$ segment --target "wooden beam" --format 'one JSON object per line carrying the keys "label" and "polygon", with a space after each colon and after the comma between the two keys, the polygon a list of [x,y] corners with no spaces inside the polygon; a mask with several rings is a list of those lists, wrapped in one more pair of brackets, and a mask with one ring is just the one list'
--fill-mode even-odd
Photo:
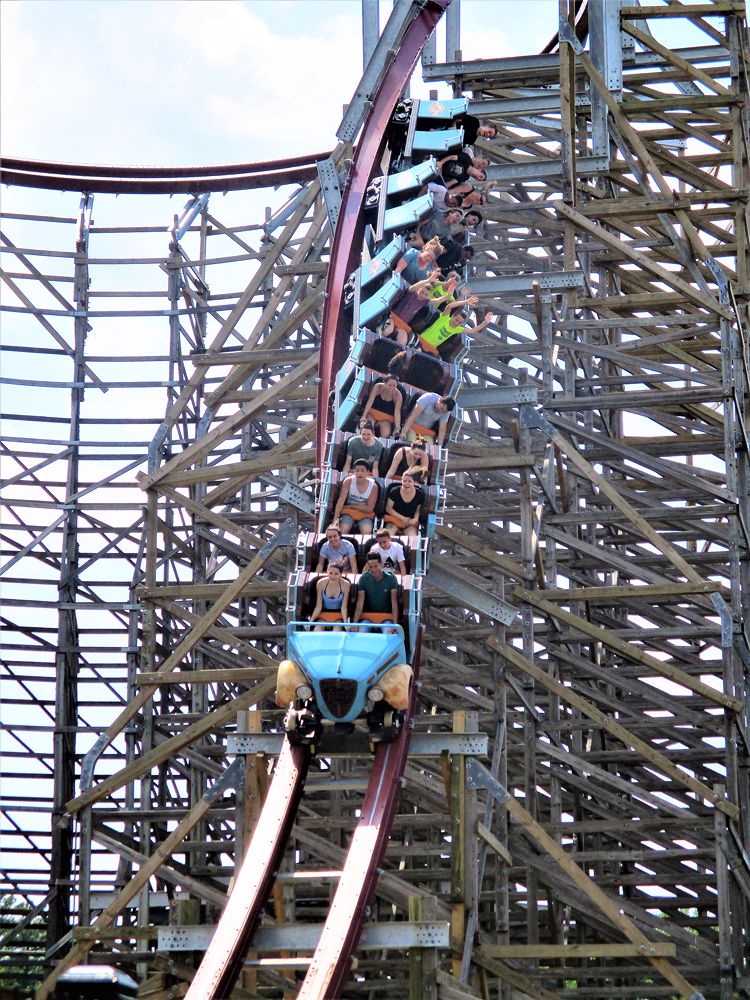
{"label": "wooden beam", "polygon": [[656,598],[669,597],[682,597],[692,594],[720,592],[724,589],[720,583],[712,581],[706,581],[702,583],[689,583],[601,586],[561,588],[547,588],[543,591],[545,599],[549,601],[582,601],[593,603],[637,599],[652,601]]}
{"label": "wooden beam", "polygon": [[[157,585],[152,588],[142,586],[137,589],[138,598],[166,607],[166,598],[176,598],[196,600],[214,600],[222,595],[226,589],[226,583],[207,583],[199,584],[186,583],[182,584],[167,584]],[[247,583],[239,593],[237,597],[260,597],[279,596],[285,593],[287,584],[283,581],[262,580]],[[199,621],[194,615],[192,621]]]}
{"label": "wooden beam", "polygon": [[272,403],[283,397],[286,389],[300,384],[313,375],[318,366],[318,353],[317,351],[289,373],[260,394],[253,402],[242,405],[239,410],[202,436],[153,473],[139,480],[139,484],[143,490],[152,488],[176,471],[182,471],[208,456],[215,447],[234,434],[267,408]]}
{"label": "wooden beam", "polygon": [[[446,525],[437,525],[437,534],[446,541],[483,558],[499,569],[521,579],[532,580],[536,577],[532,569],[526,569],[509,557],[494,552],[487,544],[485,540],[481,540],[475,536]],[[451,516],[448,511],[446,516]]]}
{"label": "wooden beam", "polygon": [[659,957],[668,958],[676,958],[676,944],[669,942],[650,942],[647,946],[634,944],[614,943],[605,942],[590,944],[573,944],[495,945],[491,944],[480,946],[479,953],[490,958],[513,959],[519,960],[548,959],[563,961],[579,959]]}
{"label": "wooden beam", "polygon": [[[227,607],[237,598],[244,588],[263,566],[275,549],[269,543],[265,549],[258,553],[232,583],[225,587],[222,594],[210,609],[205,612],[190,632],[160,667],[158,672],[165,675],[174,670],[205,634]],[[101,738],[105,748],[152,697],[155,689],[150,687],[142,690],[130,700]],[[93,789],[67,804],[75,812],[88,802],[87,796],[92,796]],[[259,701],[270,692],[272,688],[259,694]],[[95,801],[102,797],[106,791],[89,800]],[[264,689],[265,685],[258,685],[258,689]],[[247,704],[254,704],[252,698]],[[114,784],[115,789],[121,784]]]}
{"label": "wooden beam", "polygon": [[[645,949],[649,948],[651,943],[633,921],[622,912],[616,900],[607,895],[569,856],[565,851],[528,812],[515,797],[511,796],[504,805],[512,817],[522,828],[524,833],[549,855],[568,877],[630,942]],[[680,997],[689,998],[696,992],[695,987],[670,963],[663,957],[645,954],[653,966],[679,993]]]}
{"label": "wooden beam", "polygon": [[557,202],[555,212],[570,220],[579,228],[600,240],[605,245],[615,250],[624,257],[650,273],[661,282],[666,284],[694,303],[726,319],[734,319],[733,314],[729,308],[720,304],[718,300],[708,296],[680,278],[676,272],[669,270],[656,262],[647,254],[634,248],[600,225],[589,220],[586,216],[562,202]]}
{"label": "wooden beam", "polygon": [[[232,535],[252,548],[261,548],[265,543],[266,539],[251,532],[222,514],[210,510],[206,505],[176,491],[164,483],[159,483],[158,492],[197,517]],[[140,484],[147,477],[141,472],[137,477]]]}
{"label": "wooden beam", "polygon": [[[276,674],[219,708],[211,712],[176,735],[166,740],[154,749],[142,755],[125,767],[100,782],[82,794],[66,803],[68,813],[73,814],[105,797],[128,783],[137,779],[214,729],[219,728],[236,717],[239,711],[261,702],[274,691],[276,683]],[[153,689],[149,688],[146,696],[151,697]]]}
{"label": "wooden beam", "polygon": [[485,954],[483,949],[477,949],[473,956],[475,964],[489,971],[521,993],[524,997],[528,997],[532,1000],[560,1000],[560,994],[546,989],[541,986],[530,976],[517,970],[500,959],[493,958]]}
{"label": "wooden beam", "polygon": [[[222,628],[214,625],[209,628],[207,634],[221,643],[235,648],[239,653],[261,664],[267,669],[276,669],[277,665],[276,661],[251,644],[238,637],[229,628]],[[200,616],[189,611],[181,605],[153,590],[149,592],[148,599],[173,615],[178,620],[182,620],[189,624],[196,624],[199,620]],[[153,676],[163,676],[156,671]],[[142,676],[147,676],[145,671]]]}
{"label": "wooden beam", "polygon": [[640,663],[652,671],[677,683],[723,708],[739,713],[744,707],[740,699],[725,694],[695,678],[669,663],[651,656],[633,645],[613,635],[610,630],[590,622],[582,616],[563,610],[542,597],[543,591],[537,592],[516,588],[513,595],[521,600],[526,601],[557,620],[564,622],[574,629],[615,650],[628,659]]}
{"label": "wooden beam", "polygon": [[[201,467],[183,473],[170,476],[167,482],[174,487],[183,487],[197,484],[242,478],[245,483],[265,473],[286,466],[298,467],[314,465],[315,459],[315,449],[288,451],[279,445],[262,453],[261,457],[243,461]],[[310,424],[311,429],[310,436],[314,436],[315,422]],[[241,487],[233,481],[230,485],[236,491]]]}
{"label": "wooden beam", "polygon": [[[275,323],[272,331],[263,343],[265,349],[269,350],[274,346],[289,339],[294,332],[318,310],[323,306],[325,289],[321,289],[305,297],[287,317]],[[221,383],[206,399],[206,406],[216,407],[226,400],[227,394],[237,389],[247,378],[249,371],[244,362],[234,366]],[[273,323],[278,306],[283,296],[279,293],[286,284],[285,292],[291,288],[291,279],[284,279],[276,289],[257,324],[253,333],[245,342],[244,352],[252,352],[255,344],[259,342],[260,334],[265,330],[269,323]]]}
{"label": "wooden beam", "polygon": [[462,472],[480,471],[498,469],[532,468],[536,462],[533,455],[520,455],[514,452],[509,452],[505,454],[498,450],[498,452],[480,457],[451,456],[447,474]]}
{"label": "wooden beam", "polygon": [[571,463],[603,493],[639,530],[687,579],[694,583],[704,583],[703,579],[681,555],[673,545],[653,529],[650,525],[604,476],[596,472],[592,465],[585,459],[574,445],[558,431],[553,431],[551,439],[567,457]]}
{"label": "wooden beam", "polygon": [[[133,877],[129,879],[124,887],[106,907],[88,930],[97,931],[110,927],[116,918],[133,898],[144,888],[163,863],[176,849],[202,819],[214,804],[218,793],[222,787],[222,782],[217,782],[196,804],[165,840],[159,844]],[[35,1000],[47,1000],[61,974],[73,965],[80,963],[96,942],[97,937],[93,936],[84,940],[77,941],[64,958],[60,961],[35,992]]]}
{"label": "wooden beam", "polygon": [[621,24],[624,31],[629,34],[643,45],[664,58],[666,62],[670,63],[690,77],[703,83],[708,89],[717,94],[729,98],[733,97],[732,92],[699,68],[680,56],[677,52],[661,44],[654,36],[639,29],[626,18],[623,18]]}
{"label": "wooden beam", "polygon": [[[650,153],[643,139],[630,123],[588,55],[581,51],[579,58],[592,83],[596,87],[624,138],[628,141],[646,170],[653,178],[662,194],[670,197],[673,192]],[[661,275],[663,280],[682,291],[694,301],[702,300],[706,307],[730,320],[734,318],[731,310],[721,305],[717,300],[694,289],[688,283],[670,279],[671,272],[653,263],[648,256],[632,249],[633,259],[642,266],[656,274]],[[703,243],[688,214],[683,210],[676,210],[674,214],[677,222],[681,225],[697,257],[704,261],[713,259],[709,251]],[[594,227],[601,232],[606,232],[600,227]],[[565,204],[566,213],[571,208]],[[639,110],[643,103],[639,101]]]}
{"label": "wooden beam", "polygon": [[488,646],[501,654],[526,674],[532,677],[557,696],[580,711],[603,729],[642,755],[644,759],[667,775],[674,781],[690,790],[699,797],[710,802],[733,819],[739,818],[739,809],[723,795],[709,787],[675,765],[651,745],[633,734],[624,726],[598,709],[590,702],[567,685],[560,683],[510,645],[491,638],[485,641]]}
{"label": "wooden beam", "polygon": [[477,824],[477,833],[481,839],[485,841],[490,848],[503,859],[503,860],[509,867],[513,864],[511,855],[507,849],[480,820]]}
{"label": "wooden beam", "polygon": [[[209,351],[218,351],[230,336],[255,296],[274,269],[288,244],[297,232],[298,228],[320,191],[319,181],[315,179],[308,186],[308,190],[292,216],[274,242],[275,254],[268,254],[260,261],[258,269],[238,299],[230,313],[223,321],[221,327],[209,345]],[[178,399],[167,412],[164,423],[166,428],[173,427],[205,378],[204,369],[198,368],[186,383]],[[343,144],[339,143],[331,156],[339,158],[342,154]]]}
{"label": "wooden beam", "polygon": [[[268,452],[267,458],[273,454],[274,462],[279,461],[278,465],[272,467],[281,468],[280,458],[284,458],[284,466],[296,464],[289,460],[293,451],[314,438],[316,430],[316,421],[308,422]],[[206,494],[204,501],[206,505],[212,507],[225,502],[245,485],[257,477],[260,473],[255,470],[239,476],[231,482],[218,487]],[[308,453],[300,453],[304,458],[304,464],[314,464],[315,458],[315,450]]]}
{"label": "wooden beam", "polygon": [[685,4],[684,2],[669,2],[663,5],[648,5],[633,7],[624,7],[619,11],[622,18],[640,19],[674,17],[693,19],[697,17],[712,16],[720,16],[732,14],[743,16],[745,12],[744,0],[711,0],[711,2]]}
{"label": "wooden beam", "polygon": [[190,359],[196,367],[200,366],[205,367],[219,365],[242,365],[245,376],[266,366],[274,367],[283,365],[296,364],[307,359],[315,352],[315,348],[303,348],[289,349],[277,348],[279,349],[234,350],[191,354]]}
{"label": "wooden beam", "polygon": [[141,672],[136,675],[136,684],[141,687],[174,685],[179,684],[205,684],[225,682],[240,683],[256,682],[261,678],[267,676],[268,670],[261,667],[223,668],[177,672],[166,677],[158,672]]}

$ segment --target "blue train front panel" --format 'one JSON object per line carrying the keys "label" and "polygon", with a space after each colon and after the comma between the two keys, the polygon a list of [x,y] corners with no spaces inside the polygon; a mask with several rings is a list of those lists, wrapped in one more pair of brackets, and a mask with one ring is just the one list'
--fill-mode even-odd
{"label": "blue train front panel", "polygon": [[370,709],[375,702],[384,701],[395,708],[404,708],[408,700],[411,677],[411,669],[406,660],[403,630],[399,626],[361,623],[356,626],[349,625],[345,631],[335,631],[333,626],[320,631],[307,631],[303,623],[293,622],[288,625],[287,660],[280,667],[276,702],[288,704],[293,701],[313,700],[323,718],[335,723],[350,723]]}

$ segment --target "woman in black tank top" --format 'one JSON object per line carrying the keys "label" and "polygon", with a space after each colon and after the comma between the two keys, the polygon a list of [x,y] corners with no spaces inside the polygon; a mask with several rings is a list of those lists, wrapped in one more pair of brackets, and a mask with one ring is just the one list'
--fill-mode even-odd
{"label": "woman in black tank top", "polygon": [[400,479],[407,469],[412,469],[421,473],[422,479],[426,482],[429,465],[429,460],[427,454],[425,440],[418,437],[411,445],[405,445],[395,451],[390,467],[386,473],[386,479]]}

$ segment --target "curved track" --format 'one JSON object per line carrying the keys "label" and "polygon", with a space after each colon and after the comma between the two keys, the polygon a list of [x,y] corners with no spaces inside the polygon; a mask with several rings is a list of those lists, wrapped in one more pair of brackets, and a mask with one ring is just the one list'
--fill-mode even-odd
{"label": "curved track", "polygon": [[0,161],[0,182],[23,187],[79,191],[87,193],[142,194],[160,194],[216,192],[250,189],[292,183],[306,184],[317,176],[316,162],[331,155],[326,152],[280,160],[253,163],[179,167],[128,167],[57,163],[4,157]]}
{"label": "curved track", "polygon": [[[385,130],[393,110],[408,81],[421,51],[451,0],[427,0],[414,6],[414,15],[381,80],[365,123],[346,185],[332,248],[322,326],[318,413],[327,417],[318,421],[317,458],[321,467],[332,416],[331,386],[335,374],[346,360],[351,329],[342,302],[343,287],[350,273],[358,266],[364,228],[363,210],[366,188],[378,167],[385,147]],[[387,844],[407,755],[416,695],[415,682],[399,739],[378,744],[360,818],[349,848],[339,884],[307,974],[298,995],[299,1000],[322,1000],[339,996],[348,975]],[[242,968],[242,961],[270,893],[278,864],[284,851],[303,786],[311,752],[305,747],[293,748],[286,741],[265,804],[241,870],[219,924],[185,1000],[220,1000],[229,996]],[[418,677],[420,646],[418,635],[413,657],[414,678]]]}
{"label": "curved track", "polygon": [[261,916],[263,907],[271,891],[276,872],[287,843],[302,792],[311,754],[307,747],[293,747],[285,741],[276,769],[271,789],[247,850],[245,858],[210,945],[186,996],[192,999],[228,997],[241,969],[243,958]]}

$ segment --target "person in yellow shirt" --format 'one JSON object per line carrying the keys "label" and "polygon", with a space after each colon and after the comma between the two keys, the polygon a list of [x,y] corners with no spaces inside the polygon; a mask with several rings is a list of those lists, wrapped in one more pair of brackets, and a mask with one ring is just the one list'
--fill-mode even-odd
{"label": "person in yellow shirt", "polygon": [[476,296],[471,296],[467,299],[459,302],[449,303],[438,319],[429,327],[422,332],[419,339],[419,347],[426,352],[440,357],[440,348],[452,337],[466,333],[470,335],[484,329],[495,317],[493,313],[488,312],[482,321],[472,328],[465,325],[469,319],[469,312],[463,307],[475,305],[478,300]]}

